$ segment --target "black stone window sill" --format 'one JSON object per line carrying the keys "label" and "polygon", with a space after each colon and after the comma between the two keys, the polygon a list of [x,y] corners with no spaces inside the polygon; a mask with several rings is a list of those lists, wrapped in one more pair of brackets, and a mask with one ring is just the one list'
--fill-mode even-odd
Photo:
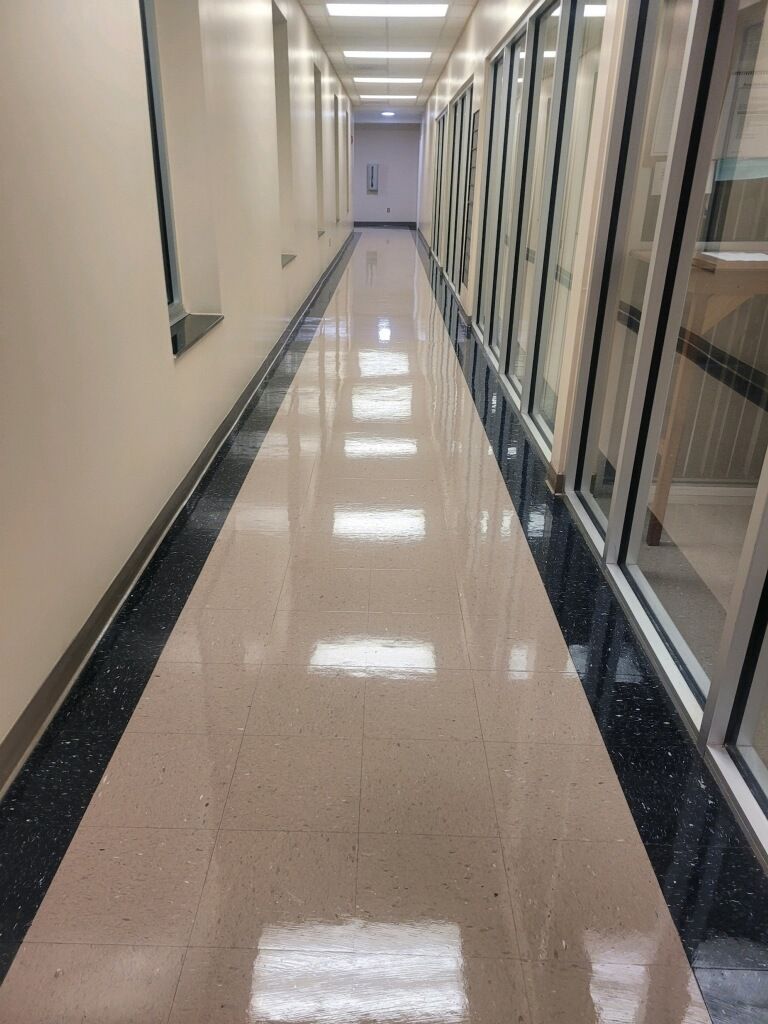
{"label": "black stone window sill", "polygon": [[200,340],[219,323],[224,319],[222,314],[187,314],[170,326],[172,349],[175,356],[181,355]]}
{"label": "black stone window sill", "polygon": [[281,253],[281,263],[283,269],[294,260],[296,259],[296,254],[288,253]]}

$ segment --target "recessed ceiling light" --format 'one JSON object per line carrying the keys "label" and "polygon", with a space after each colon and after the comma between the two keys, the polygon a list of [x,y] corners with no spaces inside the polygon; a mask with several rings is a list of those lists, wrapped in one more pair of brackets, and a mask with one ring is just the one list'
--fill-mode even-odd
{"label": "recessed ceiling light", "polygon": [[395,116],[395,112],[391,111],[383,111],[382,113],[381,111],[381,116],[388,117],[393,117]]}
{"label": "recessed ceiling light", "polygon": [[584,11],[584,17],[606,17],[607,4],[585,4]]}
{"label": "recessed ceiling light", "polygon": [[422,84],[423,78],[391,77],[354,77],[353,81],[357,83],[380,84],[392,83],[395,84]]}
{"label": "recessed ceiling light", "polygon": [[430,59],[432,55],[432,51],[399,51],[353,50],[343,50],[344,56],[349,59],[381,59],[385,60],[394,59]]}
{"label": "recessed ceiling light", "polygon": [[415,3],[326,3],[327,10],[330,16],[388,18],[395,17],[418,18],[444,18],[448,8],[448,4]]}
{"label": "recessed ceiling light", "polygon": [[388,100],[392,101],[413,100],[417,99],[417,95],[400,95],[378,94],[360,94],[360,100]]}

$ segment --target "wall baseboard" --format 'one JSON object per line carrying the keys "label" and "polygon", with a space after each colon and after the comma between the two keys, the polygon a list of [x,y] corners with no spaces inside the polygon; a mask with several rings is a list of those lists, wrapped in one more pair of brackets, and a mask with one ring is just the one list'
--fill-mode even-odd
{"label": "wall baseboard", "polygon": [[256,372],[161,510],[65,651],[36,692],[32,699],[0,744],[0,796],[9,787],[42,733],[77,679],[99,640],[119,610],[140,575],[219,450],[237,424],[250,401],[267,380],[282,352],[299,326],[307,311],[344,254],[354,236],[351,231],[336,255],[303,302]]}
{"label": "wall baseboard", "polygon": [[361,221],[355,220],[354,225],[356,227],[368,228],[372,227],[377,228],[400,228],[412,230],[416,230],[416,222],[408,221]]}

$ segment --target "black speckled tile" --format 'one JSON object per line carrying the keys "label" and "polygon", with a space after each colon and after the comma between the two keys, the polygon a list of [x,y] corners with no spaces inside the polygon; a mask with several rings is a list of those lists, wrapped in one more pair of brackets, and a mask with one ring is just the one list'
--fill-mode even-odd
{"label": "black speckled tile", "polygon": [[2,823],[0,827],[0,943],[9,946],[20,943],[57,870],[76,828],[76,823],[65,826],[48,825],[42,826]]}
{"label": "black speckled tile", "polygon": [[551,493],[546,484],[546,467],[528,440],[518,414],[504,394],[483,349],[459,315],[458,305],[422,238],[417,236],[417,246],[460,364],[559,623],[635,821],[690,960],[700,981],[715,1024],[738,1022],[767,1024],[764,969],[768,970],[768,878],[742,834],[729,807],[679,719],[663,685],[565,503]]}
{"label": "black speckled tile", "polygon": [[690,960],[695,968],[768,969],[768,892],[765,885],[765,874],[745,842],[728,846],[682,841],[670,846],[646,846],[650,859]]}
{"label": "black speckled tile", "polygon": [[698,982],[712,1018],[712,1024],[765,1024],[768,1020],[768,971],[752,971],[709,969],[700,969],[695,971]]}
{"label": "black speckled tile", "polygon": [[89,732],[83,735],[69,735],[53,734],[49,731],[44,734],[0,804],[0,827],[6,824],[33,825],[39,828],[53,825],[68,826],[79,822],[88,804],[91,794],[98,784],[114,751],[114,738],[99,732]]}
{"label": "black speckled tile", "polygon": [[286,348],[250,403],[233,434],[224,443],[97,646],[72,689],[0,804],[0,981],[4,976],[48,887],[196,581],[315,330],[318,316],[325,308],[360,236],[354,235],[303,319],[286,338]]}

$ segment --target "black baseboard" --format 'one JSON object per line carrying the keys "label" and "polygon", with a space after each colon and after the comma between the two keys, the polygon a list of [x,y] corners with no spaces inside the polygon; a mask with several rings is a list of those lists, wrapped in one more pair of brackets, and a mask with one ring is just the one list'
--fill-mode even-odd
{"label": "black baseboard", "polygon": [[355,220],[354,226],[362,228],[399,228],[412,230],[416,230],[417,226],[416,222],[404,221],[361,221]]}
{"label": "black baseboard", "polygon": [[262,386],[314,300],[346,251],[354,236],[350,233],[334,259],[304,301],[261,365],[127,560],[67,649],[48,675],[8,734],[0,743],[0,793],[4,792],[13,780],[45,727],[70,690],[102,635],[118,611],[137,579],[166,534],[220,448],[235,427],[249,402]]}

